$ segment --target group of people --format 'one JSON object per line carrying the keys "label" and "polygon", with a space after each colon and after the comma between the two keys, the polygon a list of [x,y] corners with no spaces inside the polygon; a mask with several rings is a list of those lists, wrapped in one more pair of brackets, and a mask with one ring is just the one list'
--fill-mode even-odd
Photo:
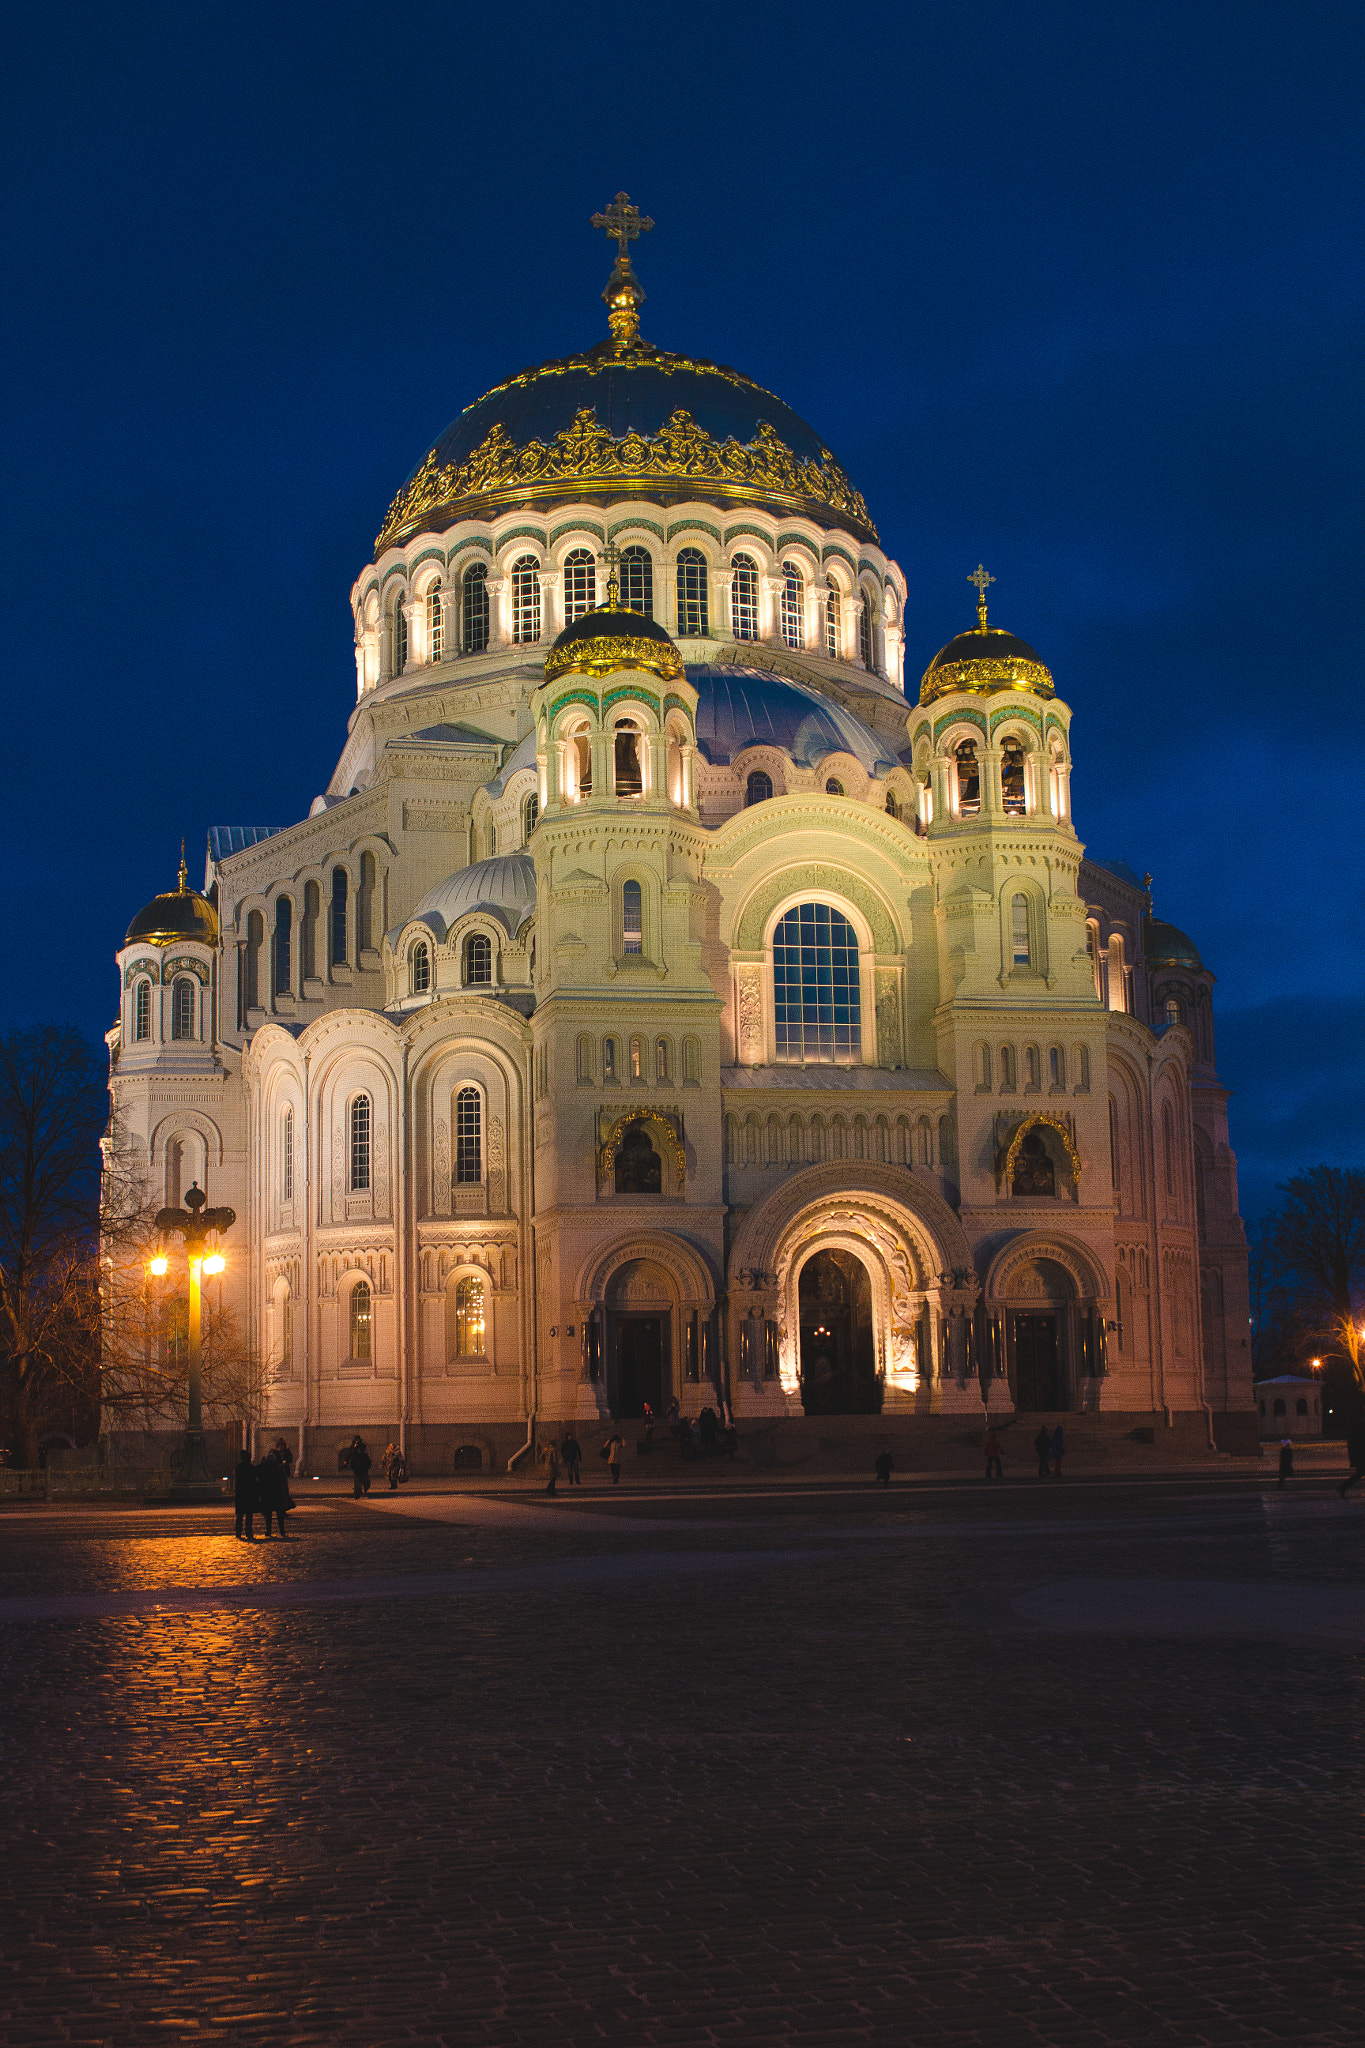
{"label": "group of people", "polygon": [[286,1540],[285,1518],[295,1505],[288,1486],[294,1463],[294,1452],[282,1436],[258,1462],[253,1462],[250,1449],[242,1448],[234,1475],[235,1537],[254,1542],[254,1517],[259,1512],[265,1516],[265,1539],[271,1539],[273,1518],[279,1539]]}
{"label": "group of people", "polygon": [[[723,1454],[735,1456],[739,1439],[732,1419],[723,1420],[709,1404],[692,1420],[682,1415],[677,1399],[672,1400],[666,1418],[671,1438],[686,1459]],[[570,1425],[559,1438],[548,1438],[540,1445],[540,1459],[547,1472],[545,1492],[553,1497],[562,1471],[569,1485],[582,1485],[582,1448]],[[608,1467],[613,1485],[620,1485],[625,1439],[618,1428],[614,1428],[599,1448],[599,1456]],[[652,1448],[655,1422],[652,1410],[646,1402],[644,1416],[644,1444]]]}

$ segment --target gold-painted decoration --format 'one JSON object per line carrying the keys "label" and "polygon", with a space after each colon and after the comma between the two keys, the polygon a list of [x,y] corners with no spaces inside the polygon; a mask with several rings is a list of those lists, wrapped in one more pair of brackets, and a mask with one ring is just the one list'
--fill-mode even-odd
{"label": "gold-painted decoration", "polygon": [[632,348],[639,340],[639,308],[645,301],[645,294],[634,274],[629,258],[629,243],[654,227],[652,219],[642,216],[624,191],[617,194],[612,206],[592,217],[591,226],[618,241],[618,255],[611,277],[602,295],[608,306],[608,324],[613,341],[623,352]]}
{"label": "gold-painted decoration", "polygon": [[765,421],[747,446],[731,437],[719,443],[683,408],[676,409],[665,426],[652,436],[633,432],[616,440],[589,409],[580,407],[571,424],[548,443],[533,439],[519,449],[499,421],[463,465],[439,465],[432,450],[407,486],[394,499],[375,545],[380,553],[397,535],[414,529],[429,512],[469,498],[490,506],[562,495],[572,485],[591,495],[606,487],[620,493],[684,481],[700,485],[707,496],[733,498],[765,497],[813,517],[826,510],[842,513],[875,535],[864,499],[828,450],[822,449],[820,461],[798,457]]}
{"label": "gold-painted decoration", "polygon": [[1027,691],[1048,699],[1056,693],[1051,672],[1039,661],[1009,657],[993,658],[984,652],[981,656],[950,662],[927,672],[921,683],[920,704],[926,705],[943,696],[956,692],[990,694],[1005,690]]}
{"label": "gold-painted decoration", "polygon": [[976,570],[966,578],[978,589],[978,614],[979,630],[984,633],[987,629],[987,617],[986,590],[996,579],[990,573],[985,571],[983,564],[978,563]]}
{"label": "gold-painted decoration", "polygon": [[684,1194],[686,1183],[686,1156],[682,1138],[682,1120],[678,1111],[659,1108],[651,1104],[637,1104],[625,1108],[613,1115],[603,1134],[598,1156],[598,1171],[604,1181],[613,1178],[616,1157],[626,1132],[632,1124],[639,1122],[647,1125],[664,1155],[672,1164],[676,1178],[676,1193]]}
{"label": "gold-painted decoration", "polygon": [[997,1155],[997,1189],[1011,1187],[1015,1162],[1024,1139],[1029,1131],[1040,1126],[1046,1126],[1057,1133],[1065,1150],[1078,1187],[1082,1170],[1080,1157],[1068,1121],[1055,1113],[1038,1112],[1025,1116],[1013,1131],[1009,1145]]}
{"label": "gold-painted decoration", "polygon": [[[568,672],[601,678],[619,670],[642,669],[668,681],[685,677],[685,668],[677,649],[671,643],[621,634],[605,634],[573,641],[561,648],[553,648],[545,661],[545,680],[548,684]],[[633,613],[622,612],[621,617],[634,617]]]}

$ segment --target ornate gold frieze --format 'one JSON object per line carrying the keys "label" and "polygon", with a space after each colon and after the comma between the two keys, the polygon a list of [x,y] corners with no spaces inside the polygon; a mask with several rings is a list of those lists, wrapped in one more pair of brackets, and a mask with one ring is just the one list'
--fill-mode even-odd
{"label": "ornate gold frieze", "polygon": [[983,658],[951,662],[927,671],[921,682],[920,703],[926,705],[945,695],[960,691],[990,695],[1003,690],[1029,691],[1041,697],[1050,698],[1056,693],[1051,673],[1044,664],[1023,659]]}
{"label": "ornate gold frieze", "polygon": [[571,424],[548,443],[534,439],[519,449],[499,421],[465,463],[439,465],[432,450],[408,485],[395,497],[375,544],[378,552],[434,510],[467,499],[520,504],[538,497],[563,494],[566,487],[636,489],[645,493],[662,483],[693,482],[713,495],[773,497],[799,511],[834,510],[875,534],[863,499],[829,451],[823,449],[821,461],[798,457],[765,421],[747,446],[732,438],[719,443],[682,408],[653,436],[632,432],[618,439],[599,424],[592,409],[580,408]]}
{"label": "ornate gold frieze", "polygon": [[671,644],[652,639],[605,635],[570,642],[561,648],[552,649],[545,662],[545,679],[548,684],[566,672],[602,677],[619,670],[642,669],[666,680],[684,678],[685,670],[680,656]]}
{"label": "ornate gold frieze", "polygon": [[1078,1189],[1083,1168],[1074,1135],[1074,1120],[1069,1113],[1063,1115],[1040,1111],[1024,1115],[1010,1132],[1007,1146],[1002,1132],[997,1139],[997,1187],[1004,1190],[1012,1186],[1012,1176],[1017,1156],[1027,1132],[1044,1125],[1056,1132],[1065,1150]]}

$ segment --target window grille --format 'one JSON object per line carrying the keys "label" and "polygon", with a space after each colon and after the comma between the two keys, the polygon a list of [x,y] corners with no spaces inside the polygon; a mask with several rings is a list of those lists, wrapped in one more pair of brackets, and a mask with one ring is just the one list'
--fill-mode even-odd
{"label": "window grille", "polygon": [[832,590],[827,595],[825,606],[825,649],[828,656],[833,659],[839,659],[839,598],[836,591]]}
{"label": "window grille", "polygon": [[464,1088],[457,1095],[455,1109],[456,1137],[456,1183],[462,1185],[478,1184],[482,1178],[481,1143],[481,1098],[476,1088]]}
{"label": "window grille", "polygon": [[137,1042],[151,1039],[151,984],[143,979],[137,983],[135,998],[135,1016],[134,1035]]}
{"label": "window grille", "polygon": [[523,808],[523,843],[528,844],[535,829],[538,821],[539,806],[537,793],[532,793],[526,798]]}
{"label": "window grille", "polygon": [[758,637],[758,567],[754,560],[746,554],[737,554],[732,560],[734,579],[732,587],[732,627],[735,639],[742,641],[755,641]]}
{"label": "window grille", "polygon": [[620,603],[647,619],[653,619],[653,570],[652,559],[644,546],[634,545],[624,550],[620,564]]}
{"label": "window grille", "polygon": [[347,959],[348,874],[343,868],[336,868],[333,873],[331,911],[331,959],[333,965],[345,964]]}
{"label": "window grille", "polygon": [[456,1356],[462,1358],[481,1358],[485,1356],[486,1336],[485,1294],[483,1280],[468,1276],[456,1284]]}
{"label": "window grille", "polygon": [[291,991],[292,903],[288,897],[277,898],[273,964],[274,978],[274,992],[277,996]]}
{"label": "window grille", "polygon": [[285,1111],[283,1122],[281,1177],[282,1201],[289,1202],[293,1198],[293,1173],[294,1123],[292,1108]]}
{"label": "window grille", "polygon": [[771,799],[773,795],[773,787],[771,779],[764,771],[754,771],[748,776],[746,788],[746,806],[751,806]]}
{"label": "window grille", "polygon": [[430,987],[430,952],[425,942],[419,941],[413,948],[411,958],[411,986],[413,994],[423,994],[428,992]]}
{"label": "window grille", "polygon": [[1013,897],[1011,909],[1012,933],[1012,961],[1015,966],[1029,966],[1031,958],[1028,905],[1027,898],[1020,893]]}
{"label": "window grille", "polygon": [[172,1039],[192,1039],[195,1035],[195,983],[187,977],[178,979],[174,984],[172,1010]]}
{"label": "window grille", "polygon": [[492,951],[491,940],[484,934],[474,934],[467,940],[465,950],[466,986],[486,986],[492,983]]}
{"label": "window grille", "polygon": [[351,1288],[349,1313],[350,1329],[350,1358],[357,1362],[369,1362],[372,1356],[372,1298],[369,1283],[360,1279]]}
{"label": "window grille", "polygon": [[439,587],[433,587],[428,596],[427,605],[428,658],[431,663],[438,663],[443,659],[444,637],[442,596]]}
{"label": "window grille", "polygon": [[466,573],[463,585],[462,628],[464,653],[469,654],[485,651],[489,643],[490,621],[486,565],[474,564]]}
{"label": "window grille", "polygon": [[371,1104],[368,1096],[361,1094],[352,1101],[350,1116],[350,1192],[367,1192],[371,1185]]}
{"label": "window grille", "polygon": [[869,599],[864,595],[860,609],[859,626],[859,651],[864,668],[870,673],[873,669],[873,645],[871,608]]}
{"label": "window grille", "polygon": [[680,551],[677,562],[677,630],[679,637],[706,637],[709,632],[707,569],[704,555],[696,548],[685,548]]}
{"label": "window grille", "polygon": [[593,555],[587,549],[576,549],[569,554],[565,562],[565,601],[564,608],[565,624],[570,623],[596,607],[596,568]]}
{"label": "window grille", "polygon": [[774,978],[776,1049],[779,1059],[830,1061],[858,1059],[860,1052],[860,978],[857,940],[851,925],[839,912],[821,903],[806,903],[788,911],[780,921],[774,935]]}
{"label": "window grille", "polygon": [[408,621],[402,597],[395,600],[393,618],[394,673],[399,676],[405,669],[408,659]]}
{"label": "window grille", "polygon": [[642,954],[642,890],[638,881],[629,880],[624,883],[622,895],[624,952],[628,954]]}
{"label": "window grille", "polygon": [[783,641],[790,649],[799,650],[804,647],[804,581],[796,565],[789,561],[782,564],[783,584],[781,598],[781,630]]}
{"label": "window grille", "polygon": [[535,644],[541,639],[541,597],[538,564],[533,556],[523,556],[514,564],[511,575],[512,586],[513,642],[519,644]]}

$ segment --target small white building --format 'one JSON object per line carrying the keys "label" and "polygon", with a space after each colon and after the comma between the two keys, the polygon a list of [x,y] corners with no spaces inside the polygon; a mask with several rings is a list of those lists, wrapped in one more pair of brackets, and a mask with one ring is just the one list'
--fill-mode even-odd
{"label": "small white building", "polygon": [[1255,1382],[1254,1390],[1257,1402],[1260,1438],[1264,1441],[1277,1441],[1286,1436],[1296,1440],[1321,1438],[1322,1432],[1322,1392],[1320,1383],[1316,1378],[1294,1375],[1282,1375]]}

